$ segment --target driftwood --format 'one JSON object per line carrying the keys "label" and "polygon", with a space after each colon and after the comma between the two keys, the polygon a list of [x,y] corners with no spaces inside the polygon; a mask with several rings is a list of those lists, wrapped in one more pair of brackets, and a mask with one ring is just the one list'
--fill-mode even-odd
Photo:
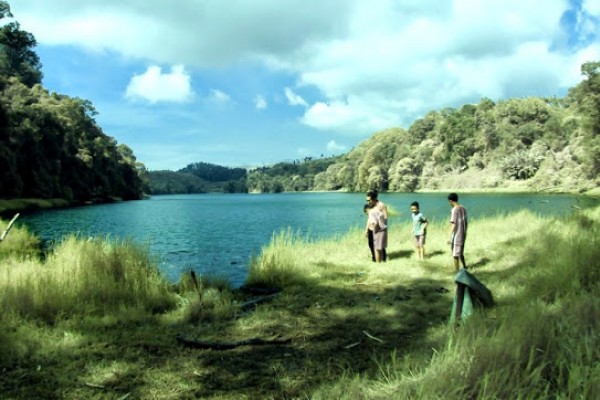
{"label": "driftwood", "polygon": [[202,301],[202,290],[197,278],[194,270],[190,270],[190,274],[191,278],[199,297],[199,300]]}
{"label": "driftwood", "polygon": [[251,286],[244,286],[246,285],[239,287],[240,291],[254,295],[268,295],[280,292],[281,290],[280,288],[274,287]]}
{"label": "driftwood", "polygon": [[267,340],[259,338],[254,338],[231,342],[211,342],[188,338],[182,335],[178,335],[176,340],[180,343],[188,347],[199,349],[226,350],[242,346],[253,345],[276,345],[287,344],[291,342],[291,339],[277,339]]}
{"label": "driftwood", "polygon": [[20,214],[18,213],[16,214],[15,214],[11,221],[9,223],[7,227],[4,231],[0,236],[0,242],[2,242],[8,234],[14,223],[19,216]]}
{"label": "driftwood", "polygon": [[255,306],[266,302],[271,300],[279,294],[280,293],[275,293],[273,294],[259,297],[241,304],[241,310],[242,312],[246,312],[250,310],[255,307]]}
{"label": "driftwood", "polygon": [[379,338],[376,337],[367,332],[368,331],[363,330],[363,333],[369,338],[378,342],[383,343],[385,342]]}

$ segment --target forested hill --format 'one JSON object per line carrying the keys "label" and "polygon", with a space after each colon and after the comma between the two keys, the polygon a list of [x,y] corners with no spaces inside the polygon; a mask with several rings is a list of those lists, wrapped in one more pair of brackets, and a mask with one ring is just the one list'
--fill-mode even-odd
{"label": "forested hill", "polygon": [[304,190],[337,190],[364,191],[374,188],[384,191],[413,191],[421,189],[475,189],[498,188],[531,190],[584,191],[600,187],[600,61],[582,64],[583,82],[571,89],[565,98],[519,98],[495,102],[485,98],[477,104],[433,111],[413,123],[408,129],[394,128],[377,133],[348,153],[328,165],[323,172],[290,174],[280,165],[278,174],[273,174],[273,170],[256,169],[248,174],[248,191],[298,190],[297,182],[302,182]]}
{"label": "forested hill", "polygon": [[[11,22],[0,27],[0,199],[33,198],[43,199],[60,198],[71,202],[102,201],[113,199],[139,199],[144,191],[144,176],[146,172],[143,164],[137,162],[132,150],[104,133],[94,119],[96,112],[92,104],[87,100],[51,93],[42,86],[42,65],[34,49],[37,44],[33,35],[20,29],[19,22]],[[4,19],[11,16],[8,2],[0,1],[0,23],[5,23]]]}
{"label": "forested hill", "polygon": [[177,171],[149,171],[150,193],[156,194],[195,193],[218,192],[236,193],[239,192],[247,192],[246,179],[246,169],[242,168],[231,168],[203,162],[198,162],[189,165]]}
{"label": "forested hill", "polygon": [[[248,171],[246,178],[237,181],[233,191],[213,187],[213,191],[281,192],[286,191],[334,190],[361,191],[376,189],[383,191],[405,191],[447,189],[487,189],[569,191],[586,191],[600,187],[600,62],[589,62],[582,65],[583,81],[571,89],[565,98],[516,98],[496,102],[484,98],[478,103],[432,111],[406,129],[392,128],[375,134],[348,153],[342,156],[281,163]],[[178,173],[171,172],[168,179],[163,170],[163,182],[169,182],[172,192],[195,192],[198,177],[191,174],[194,166],[189,166]]]}

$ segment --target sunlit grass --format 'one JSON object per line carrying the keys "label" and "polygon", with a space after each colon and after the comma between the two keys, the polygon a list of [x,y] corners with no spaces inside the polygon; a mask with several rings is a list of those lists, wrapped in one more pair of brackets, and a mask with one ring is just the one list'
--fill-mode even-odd
{"label": "sunlit grass", "polygon": [[[596,398],[600,393],[600,301],[600,247],[598,230],[600,207],[561,218],[545,219],[525,211],[471,221],[465,256],[471,272],[492,291],[497,307],[487,312],[475,313],[458,328],[448,325],[454,287],[452,262],[447,243],[447,221],[432,221],[428,231],[425,261],[415,260],[409,221],[395,220],[389,232],[388,262],[372,263],[365,235],[359,228],[329,239],[314,239],[289,229],[275,233],[270,243],[252,260],[246,285],[280,289],[272,300],[243,313],[240,306],[248,298],[219,278],[198,277],[197,286],[187,274],[174,286],[165,280],[146,248],[124,240],[66,238],[40,258],[37,239],[21,229],[14,229],[0,247],[0,366],[5,372],[0,380],[0,390],[15,398],[227,398],[399,399],[518,398]],[[181,333],[213,342],[253,338],[292,340],[287,346],[244,347],[226,352],[191,350],[178,346],[174,338]]]}

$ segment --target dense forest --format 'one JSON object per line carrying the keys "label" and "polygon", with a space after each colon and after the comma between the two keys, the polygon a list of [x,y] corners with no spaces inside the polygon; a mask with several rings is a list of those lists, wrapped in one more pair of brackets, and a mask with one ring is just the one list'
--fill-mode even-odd
{"label": "dense forest", "polygon": [[307,156],[304,160],[295,160],[291,162],[281,162],[273,165],[248,170],[241,168],[229,168],[202,162],[195,163],[177,171],[149,171],[150,193],[155,194],[197,193],[215,192],[236,193],[258,192],[265,193],[278,193],[288,191],[305,191],[314,190],[315,175],[326,171],[328,167],[338,161],[341,157],[323,157],[317,160]]}
{"label": "dense forest", "polygon": [[189,165],[177,171],[149,171],[149,184],[151,194],[195,193],[218,192],[234,193],[247,192],[246,179],[247,170],[243,168],[231,168],[203,162],[198,162]]}
{"label": "dense forest", "polygon": [[409,191],[435,189],[516,189],[526,191],[587,191],[600,185],[600,62],[588,62],[580,66],[584,79],[563,98],[516,98],[494,102],[490,99],[483,99],[477,104],[466,104],[459,108],[447,108],[431,112],[414,122],[408,129],[394,128],[376,133],[344,156],[280,163],[247,171],[244,188],[242,178],[234,191],[271,192],[325,190],[365,191],[373,188],[383,191]]}
{"label": "dense forest", "polygon": [[410,191],[431,189],[498,188],[530,190],[583,191],[600,187],[600,62],[589,62],[580,66],[584,79],[563,98],[515,98],[496,102],[484,98],[477,104],[467,104],[457,109],[449,108],[431,112],[416,121],[407,129],[393,128],[375,134],[348,153],[328,165],[325,171],[316,174],[312,171],[299,171],[295,174],[289,174],[284,166],[279,166],[276,171],[259,169],[249,172],[247,180],[249,191],[259,191],[298,190],[297,182],[302,182],[301,190],[335,190],[364,191],[373,188],[383,191]]}
{"label": "dense forest", "polygon": [[[34,50],[37,43],[33,35],[21,29],[18,22],[9,22],[0,27],[0,199],[31,198],[47,199],[54,198],[66,199],[70,202],[104,201],[118,199],[139,199],[146,190],[147,180],[145,166],[138,162],[130,148],[104,133],[94,119],[96,112],[90,101],[49,92],[41,84],[43,75],[41,62]],[[0,21],[12,16],[8,3],[0,0]]]}

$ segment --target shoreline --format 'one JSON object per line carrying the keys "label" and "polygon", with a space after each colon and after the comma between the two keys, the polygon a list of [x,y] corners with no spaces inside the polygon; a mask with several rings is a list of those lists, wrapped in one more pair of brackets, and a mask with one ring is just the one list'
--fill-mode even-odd
{"label": "shoreline", "polygon": [[[420,189],[410,193],[449,193],[453,192],[462,193],[479,193],[538,194],[542,193],[551,194],[564,194],[577,195],[600,198],[600,186],[586,191],[572,190],[560,190],[560,188],[550,188],[546,190],[535,190],[522,187],[500,187],[496,188],[448,188],[426,189]],[[57,208],[114,202],[122,200],[114,199],[110,201],[100,202],[84,203],[57,198],[47,199],[24,198],[22,199],[0,199],[0,216],[5,216],[11,213],[17,212]],[[313,191],[289,192],[280,192],[283,193],[362,193],[345,190],[327,191],[323,190],[317,190]],[[408,193],[408,192],[385,191],[380,193]],[[258,195],[264,193],[254,192],[249,192],[250,195]],[[146,195],[140,200],[147,199],[152,195]]]}

